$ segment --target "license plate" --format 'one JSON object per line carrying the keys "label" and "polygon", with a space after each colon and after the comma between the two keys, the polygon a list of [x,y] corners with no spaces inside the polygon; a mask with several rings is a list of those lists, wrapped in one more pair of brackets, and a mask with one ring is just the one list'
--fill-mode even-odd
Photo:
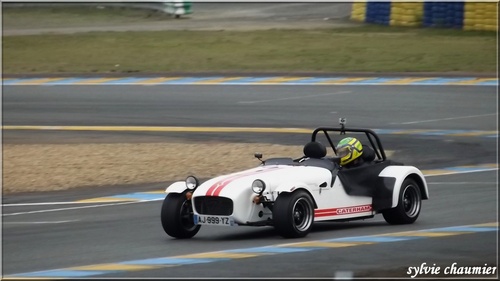
{"label": "license plate", "polygon": [[200,215],[194,215],[194,223],[198,225],[209,225],[230,226],[234,226],[236,225],[233,218],[228,216],[220,216]]}

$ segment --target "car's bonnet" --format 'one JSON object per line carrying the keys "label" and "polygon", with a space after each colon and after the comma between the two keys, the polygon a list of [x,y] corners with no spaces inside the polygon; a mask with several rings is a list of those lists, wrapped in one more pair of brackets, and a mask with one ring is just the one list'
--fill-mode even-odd
{"label": "car's bonnet", "polygon": [[323,168],[299,166],[273,165],[269,166],[261,166],[235,173],[220,176],[209,180],[201,184],[195,192],[195,196],[230,196],[230,194],[238,190],[251,188],[252,182],[256,179],[260,179],[265,182],[268,190],[270,190],[285,182],[296,182],[314,186],[331,179],[331,173],[327,170]]}

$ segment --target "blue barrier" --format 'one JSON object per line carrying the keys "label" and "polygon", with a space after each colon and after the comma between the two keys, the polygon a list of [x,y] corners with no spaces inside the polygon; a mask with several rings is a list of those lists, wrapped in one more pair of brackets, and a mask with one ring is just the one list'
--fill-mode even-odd
{"label": "blue barrier", "polygon": [[464,20],[464,2],[452,2],[448,3],[438,2],[424,2],[424,7],[423,26],[428,27],[435,27],[458,28],[462,28]]}
{"label": "blue barrier", "polygon": [[380,24],[389,25],[390,21],[391,7],[391,3],[389,2],[368,2],[367,4],[366,13],[366,17],[365,21],[369,23],[373,23]]}

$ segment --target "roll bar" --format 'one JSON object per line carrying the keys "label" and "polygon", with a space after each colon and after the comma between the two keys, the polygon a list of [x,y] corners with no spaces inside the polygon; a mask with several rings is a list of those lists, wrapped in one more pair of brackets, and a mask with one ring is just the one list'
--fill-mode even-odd
{"label": "roll bar", "polygon": [[386,159],[386,155],[381,142],[378,136],[374,131],[369,129],[353,128],[345,128],[343,124],[342,124],[341,128],[331,127],[319,127],[314,130],[312,134],[311,141],[315,141],[318,133],[323,132],[329,143],[333,149],[337,154],[336,147],[332,141],[328,132],[339,132],[341,136],[347,132],[365,133],[365,134],[371,145],[378,159],[385,161]]}

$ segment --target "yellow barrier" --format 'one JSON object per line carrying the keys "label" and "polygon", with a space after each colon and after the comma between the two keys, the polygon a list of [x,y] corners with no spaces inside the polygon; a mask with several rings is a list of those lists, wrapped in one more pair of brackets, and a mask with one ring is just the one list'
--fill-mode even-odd
{"label": "yellow barrier", "polygon": [[498,3],[488,2],[466,2],[464,6],[464,17],[463,30],[477,30],[498,31]]}
{"label": "yellow barrier", "polygon": [[401,26],[414,27],[421,26],[422,22],[423,12],[423,2],[420,3],[416,2],[410,2],[406,3],[402,2],[395,2],[391,4],[391,13],[390,26]]}
{"label": "yellow barrier", "polygon": [[366,2],[354,2],[352,6],[351,19],[357,21],[363,22],[365,21],[366,9]]}

